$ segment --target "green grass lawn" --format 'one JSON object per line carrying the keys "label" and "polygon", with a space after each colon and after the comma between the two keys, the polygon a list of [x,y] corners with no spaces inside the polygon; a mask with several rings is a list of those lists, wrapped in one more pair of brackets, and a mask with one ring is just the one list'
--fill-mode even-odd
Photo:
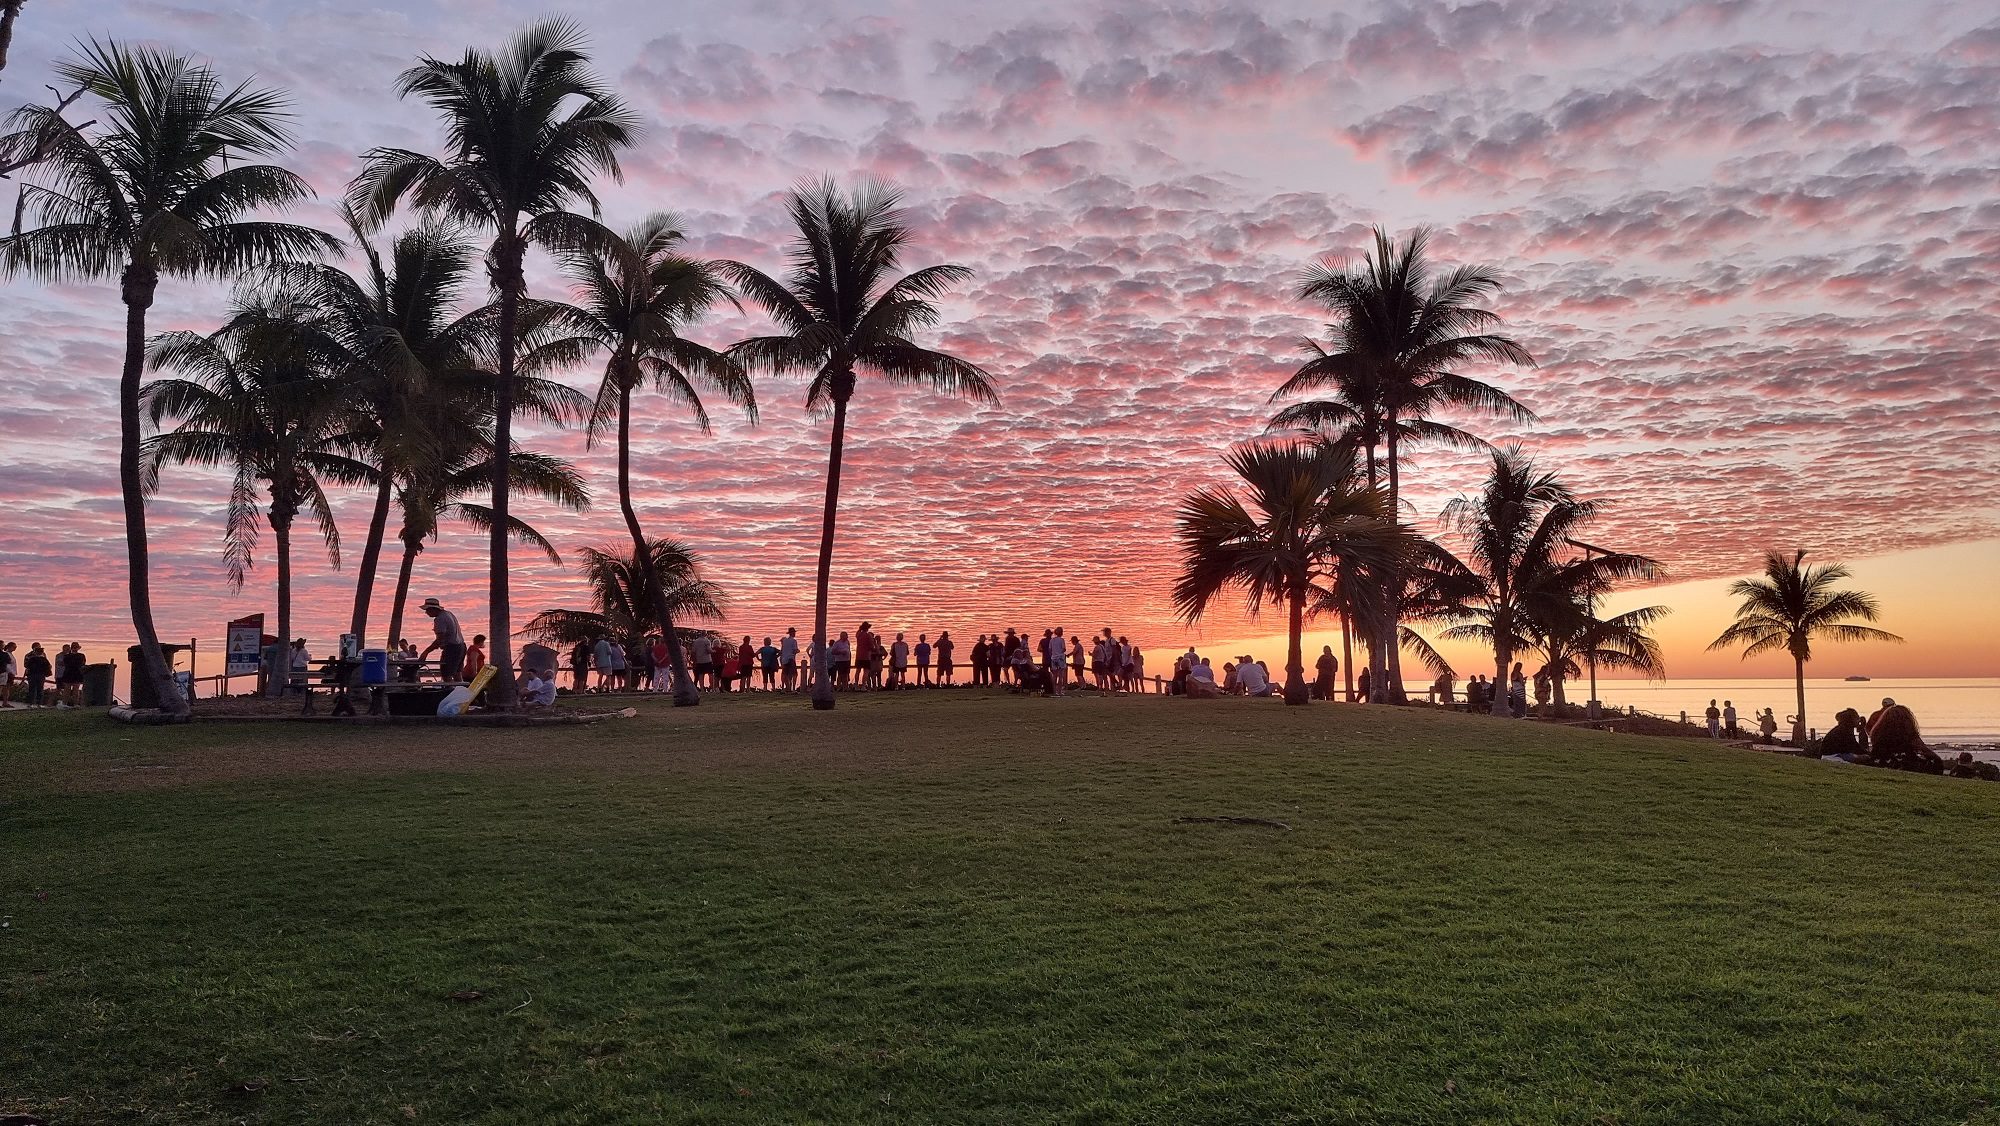
{"label": "green grass lawn", "polygon": [[[830,715],[791,701],[728,698],[587,728],[446,731],[265,725],[138,729],[79,714],[0,717],[0,1067],[0,1107],[66,1123],[1181,1122],[2000,1123],[2000,787],[1486,719],[1339,706],[1287,709],[1260,702],[997,698],[955,693],[846,700]],[[1271,817],[1292,831],[1175,818]]]}

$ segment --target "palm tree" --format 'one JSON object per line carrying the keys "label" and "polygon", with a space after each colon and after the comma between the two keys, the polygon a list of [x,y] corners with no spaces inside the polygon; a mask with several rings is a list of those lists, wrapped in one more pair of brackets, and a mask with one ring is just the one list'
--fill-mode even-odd
{"label": "palm tree", "polygon": [[[1291,405],[1274,417],[1272,426],[1330,428],[1349,435],[1364,453],[1371,481],[1375,480],[1377,446],[1381,447],[1391,510],[1400,514],[1401,449],[1407,442],[1433,442],[1463,447],[1482,447],[1486,444],[1469,433],[1428,417],[1440,409],[1472,409],[1507,415],[1517,421],[1532,421],[1535,415],[1500,388],[1457,372],[1465,364],[1486,361],[1532,366],[1532,356],[1514,340],[1496,332],[1501,318],[1480,304],[1500,289],[1499,272],[1487,266],[1465,265],[1439,275],[1428,260],[1429,230],[1419,227],[1398,243],[1377,227],[1372,251],[1358,269],[1327,259],[1309,267],[1299,282],[1298,296],[1323,305],[1331,315],[1332,349],[1308,341],[1309,360],[1273,394],[1273,400],[1319,390],[1332,390],[1333,398]],[[1386,639],[1383,654],[1392,701],[1402,699],[1399,646]],[[1394,638],[1399,610],[1392,600],[1386,611],[1389,638]]]}
{"label": "palm tree", "polygon": [[829,178],[798,184],[789,195],[788,206],[798,233],[789,252],[791,268],[783,284],[740,262],[718,263],[725,276],[776,320],[779,333],[739,342],[730,352],[750,369],[811,372],[806,404],[810,410],[832,410],[832,427],[817,571],[812,706],[822,711],[835,707],[826,651],[829,583],[847,415],[859,370],[871,371],[889,381],[990,403],[999,401],[988,373],[963,358],[917,345],[911,337],[940,319],[934,301],[972,274],[966,266],[935,264],[895,278],[910,232],[893,189],[873,183],[847,196]]}
{"label": "palm tree", "polygon": [[[128,561],[128,596],[141,655],[135,675],[148,679],[166,711],[184,715],[188,707],[169,674],[153,619],[141,460],[140,384],[147,347],[147,316],[162,277],[232,277],[263,263],[331,252],[338,241],[321,232],[290,224],[242,219],[259,208],[284,208],[312,195],[304,180],[279,167],[245,162],[287,150],[285,98],[275,91],[242,85],[227,89],[210,68],[164,51],[91,41],[57,67],[58,76],[102,101],[104,125],[92,136],[65,120],[59,107],[25,106],[11,114],[8,134],[0,140],[0,165],[28,161],[13,233],[0,241],[0,274],[26,273],[52,283],[118,278],[126,316],[125,345],[118,400],[121,437],[119,465]],[[36,227],[22,231],[21,214],[33,213]]]}
{"label": "palm tree", "polygon": [[[547,609],[532,618],[523,632],[550,646],[567,646],[601,637],[616,638],[630,650],[654,634],[666,638],[668,629],[690,635],[694,632],[667,623],[676,620],[721,621],[725,615],[725,598],[720,586],[704,577],[698,555],[683,542],[661,537],[647,542],[642,560],[638,553],[589,548],[580,549],[577,559],[592,591],[592,609]],[[661,603],[669,610],[665,620],[657,612]]]}
{"label": "palm tree", "polygon": [[26,0],[0,0],[0,71],[4,71],[13,36],[16,19]]}
{"label": "palm tree", "polygon": [[1664,655],[1650,628],[1671,611],[1667,606],[1641,607],[1602,619],[1593,618],[1588,601],[1565,602],[1558,598],[1532,614],[1524,632],[1532,650],[1538,654],[1552,682],[1552,700],[1558,716],[1566,713],[1565,681],[1583,676],[1585,665],[1641,673],[1650,681],[1665,677]]}
{"label": "palm tree", "polygon": [[1232,490],[1201,489],[1185,498],[1176,518],[1184,563],[1173,593],[1177,613],[1194,623],[1225,590],[1242,587],[1252,618],[1268,600],[1288,609],[1288,646],[1284,700],[1289,705],[1304,705],[1310,696],[1304,674],[1302,636],[1305,618],[1314,604],[1315,574],[1336,556],[1377,562],[1386,556],[1395,529],[1387,517],[1386,497],[1377,490],[1359,487],[1344,464],[1322,447],[1298,441],[1239,446],[1224,459],[1247,487],[1254,514]]}
{"label": "palm tree", "polygon": [[[151,347],[152,366],[181,376],[156,380],[145,387],[140,401],[153,427],[174,419],[179,425],[146,441],[141,475],[148,496],[157,490],[163,464],[226,466],[235,474],[226,520],[224,560],[231,587],[240,589],[253,560],[259,524],[257,484],[264,483],[268,498],[266,518],[275,538],[277,569],[277,630],[282,645],[291,637],[291,534],[294,518],[303,511],[315,518],[334,567],[339,565],[339,538],[324,485],[372,483],[376,471],[352,456],[361,443],[349,428],[354,421],[347,387],[327,374],[312,311],[290,304],[261,304],[240,294],[229,323],[208,337],[182,331],[164,335]],[[272,695],[283,694],[285,676],[273,675],[268,686]]]}
{"label": "palm tree", "polygon": [[488,350],[493,317],[481,314],[454,316],[458,290],[472,269],[473,245],[449,226],[428,222],[395,238],[386,256],[370,241],[356,216],[347,209],[348,225],[364,255],[365,271],[359,279],[338,266],[316,263],[285,263],[271,269],[265,279],[272,291],[322,311],[330,348],[341,353],[337,362],[365,418],[365,431],[378,472],[376,493],[360,561],[349,629],[365,647],[371,601],[395,488],[442,448],[477,441],[486,407],[479,401],[486,374],[478,370],[478,356]]}
{"label": "palm tree", "polygon": [[1781,552],[1766,552],[1763,578],[1736,580],[1728,592],[1740,600],[1734,622],[1707,648],[1711,651],[1743,644],[1743,659],[1782,649],[1793,657],[1795,667],[1796,705],[1792,738],[1795,745],[1804,746],[1806,708],[1804,666],[1812,657],[1812,640],[1902,642],[1899,636],[1851,621],[1875,622],[1881,613],[1878,601],[1866,592],[1836,589],[1834,585],[1851,577],[1851,571],[1842,564],[1805,566],[1806,551],[1798,550],[1789,559]]}
{"label": "palm tree", "polygon": [[[700,395],[701,385],[719,393],[755,420],[756,404],[751,382],[737,361],[680,336],[681,329],[699,320],[718,301],[734,300],[713,267],[681,254],[683,235],[674,216],[657,213],[597,249],[572,255],[569,266],[578,302],[574,320],[580,335],[609,353],[589,425],[592,435],[616,428],[619,504],[634,548],[629,562],[643,573],[654,559],[632,501],[630,483],[631,394],[647,384],[686,408],[705,434],[711,424]],[[650,592],[658,601],[651,609],[667,645],[676,706],[698,705],[701,696],[689,675],[667,596],[671,587],[643,574],[635,589]]]}
{"label": "palm tree", "polygon": [[1461,564],[1465,585],[1460,602],[1434,612],[1437,617],[1456,623],[1440,635],[1449,640],[1479,640],[1493,645],[1496,673],[1492,715],[1508,715],[1507,685],[1510,664],[1532,645],[1529,632],[1538,615],[1547,616],[1554,601],[1574,598],[1579,591],[1604,591],[1619,579],[1654,577],[1658,565],[1646,557],[1615,552],[1593,553],[1580,560],[1566,557],[1567,541],[1579,535],[1599,512],[1594,502],[1579,500],[1555,474],[1540,472],[1517,449],[1505,448],[1493,452],[1491,471],[1479,495],[1454,499],[1445,509],[1444,519],[1466,542]]}
{"label": "palm tree", "polygon": [[[423,98],[445,120],[449,153],[444,160],[402,149],[376,148],[350,189],[349,202],[372,222],[382,222],[406,194],[420,210],[492,234],[487,269],[498,297],[497,332],[499,354],[493,397],[494,448],[511,450],[519,321],[526,289],[523,260],[530,245],[565,251],[594,243],[605,234],[599,225],[567,210],[579,204],[597,210],[590,179],[594,173],[621,179],[617,152],[633,142],[637,118],[591,74],[580,30],[564,20],[533,23],[496,55],[469,48],[457,63],[428,57],[398,78],[399,94]],[[511,458],[494,460],[489,570],[491,659],[497,670],[493,700],[502,707],[513,703],[507,512]]]}

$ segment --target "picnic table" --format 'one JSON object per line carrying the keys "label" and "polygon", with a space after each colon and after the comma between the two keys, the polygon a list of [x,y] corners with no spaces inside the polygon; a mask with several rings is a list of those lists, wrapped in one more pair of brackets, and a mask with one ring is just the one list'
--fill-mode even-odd
{"label": "picnic table", "polygon": [[[369,698],[368,714],[374,716],[391,714],[390,696],[418,693],[447,693],[453,688],[467,685],[463,680],[422,680],[423,669],[437,662],[420,659],[392,658],[389,662],[393,676],[386,684],[362,686],[356,683],[362,663],[359,659],[328,657],[313,662],[319,669],[317,684],[328,689],[334,699],[332,716],[354,715],[354,689],[366,687]],[[290,685],[304,694],[305,699],[302,715],[316,715],[313,675],[293,670]]]}

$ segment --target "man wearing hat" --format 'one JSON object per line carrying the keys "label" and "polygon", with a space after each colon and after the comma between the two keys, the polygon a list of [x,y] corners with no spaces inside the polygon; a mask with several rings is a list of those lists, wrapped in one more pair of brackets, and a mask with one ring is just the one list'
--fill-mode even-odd
{"label": "man wearing hat", "polygon": [[432,597],[424,600],[421,610],[433,620],[436,637],[431,644],[419,656],[426,659],[434,650],[439,652],[440,678],[447,681],[460,680],[467,646],[459,622],[454,614],[444,609],[439,599]]}

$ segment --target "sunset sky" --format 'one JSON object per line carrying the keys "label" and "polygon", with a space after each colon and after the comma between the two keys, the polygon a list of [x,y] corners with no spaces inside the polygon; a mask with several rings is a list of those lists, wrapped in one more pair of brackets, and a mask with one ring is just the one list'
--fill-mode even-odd
{"label": "sunset sky", "polygon": [[[962,262],[977,274],[948,305],[938,342],[996,373],[1001,403],[981,407],[864,382],[852,412],[834,586],[836,629],[867,619],[910,630],[1115,626],[1162,655],[1191,636],[1171,618],[1172,509],[1193,486],[1222,483],[1221,451],[1258,433],[1316,318],[1290,291],[1315,256],[1359,254],[1369,226],[1435,225],[1440,260],[1492,263],[1508,280],[1496,307],[1540,366],[1487,372],[1541,416],[1535,424],[1456,419],[1494,441],[1514,441],[1608,509],[1591,540],[1660,557],[1675,584],[1618,599],[1676,607],[1663,635],[1675,676],[1726,675],[1742,663],[1700,651],[1727,620],[1722,580],[1749,571],[1767,546],[1850,560],[1909,645],[1829,650],[1824,675],[2000,676],[2000,21],[1992,4],[1715,2],[1237,3],[667,3],[618,0],[568,8],[590,30],[600,71],[648,122],[622,185],[603,184],[604,218],[620,228],[659,208],[681,212],[696,251],[777,269],[786,233],[781,193],[802,175],[880,176],[905,188],[916,233],[908,265]],[[360,5],[313,0],[231,4],[29,0],[0,87],[0,108],[45,98],[50,64],[79,37],[113,35],[207,56],[227,79],[254,77],[294,93],[299,169],[323,197],[296,218],[337,230],[331,207],[369,145],[440,150],[437,122],[391,87],[417,55],[492,46],[546,7],[508,0]],[[0,283],[0,638],[126,637],[113,410],[121,317],[115,286]],[[760,425],[722,416],[706,438],[656,400],[639,400],[637,486],[648,527],[692,541],[731,596],[734,633],[808,632],[827,423],[804,414],[802,382],[762,381]],[[179,469],[152,506],[161,634],[218,638],[225,619],[271,607],[268,558],[239,596],[226,589],[220,557],[225,479]],[[346,620],[366,501],[356,493],[340,509],[349,558],[339,573],[309,544],[299,552],[298,619],[323,652]],[[610,456],[569,433],[527,432],[527,445],[578,460],[602,501],[583,517],[523,512],[564,549],[620,541]],[[453,530],[420,559],[413,597],[439,594],[484,626],[484,537]],[[1473,456],[1426,451],[1405,474],[1410,520],[1423,529],[1482,472]],[[520,552],[514,592],[519,615],[584,601],[575,576]],[[214,328],[225,291],[173,281],[154,310],[157,330]],[[1223,647],[1281,628],[1222,616],[1193,636]],[[757,319],[731,315],[689,334],[720,347],[750,333]],[[530,274],[537,295],[560,293],[545,261]]]}

